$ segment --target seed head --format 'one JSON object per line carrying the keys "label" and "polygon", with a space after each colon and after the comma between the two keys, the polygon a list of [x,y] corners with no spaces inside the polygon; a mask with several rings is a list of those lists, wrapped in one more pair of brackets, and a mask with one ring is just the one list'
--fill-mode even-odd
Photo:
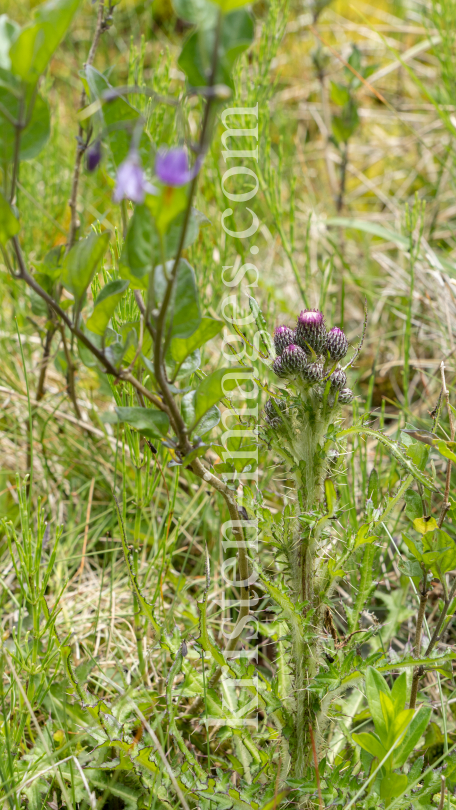
{"label": "seed head", "polygon": [[333,327],[329,332],[327,338],[327,343],[326,348],[331,359],[337,361],[341,360],[346,354],[348,350],[348,341],[344,332],[338,327]]}
{"label": "seed head", "polygon": [[347,377],[345,372],[341,369],[337,369],[330,375],[331,387],[342,390],[346,385],[347,381]]}
{"label": "seed head", "polygon": [[295,333],[293,329],[292,329],[287,326],[282,325],[275,328],[274,333],[274,344],[277,355],[282,354],[283,350],[288,346],[294,342]]}
{"label": "seed head", "polygon": [[339,403],[343,404],[347,404],[351,402],[353,400],[354,396],[353,392],[348,388],[344,388],[340,391],[338,399]]}
{"label": "seed head", "polygon": [[324,368],[322,364],[316,362],[306,366],[302,373],[303,378],[309,383],[313,384],[319,381],[323,378],[324,374]]}
{"label": "seed head", "polygon": [[282,361],[282,357],[278,356],[274,361],[272,365],[272,369],[278,377],[288,377],[288,371],[284,367]]}
{"label": "seed head", "polygon": [[303,310],[298,318],[296,333],[296,341],[298,345],[305,349],[309,346],[318,354],[322,354],[326,347],[327,333],[322,312],[315,310]]}
{"label": "seed head", "polygon": [[306,354],[302,348],[294,344],[290,344],[284,348],[281,356],[282,366],[290,374],[295,374],[304,370],[307,364],[307,358]]}
{"label": "seed head", "polygon": [[280,400],[274,399],[276,400],[269,399],[266,403],[264,408],[265,414],[265,418],[267,422],[270,426],[274,428],[278,428],[283,421],[277,412],[276,407],[281,411],[285,411],[286,407],[286,403]]}

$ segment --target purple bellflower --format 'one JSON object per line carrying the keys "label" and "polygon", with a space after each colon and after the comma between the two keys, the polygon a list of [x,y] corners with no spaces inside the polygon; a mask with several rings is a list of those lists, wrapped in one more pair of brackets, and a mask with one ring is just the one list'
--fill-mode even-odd
{"label": "purple bellflower", "polygon": [[157,194],[157,189],[146,180],[141,164],[139,156],[136,150],[132,150],[127,157],[118,168],[116,182],[116,186],[113,197],[115,202],[119,202],[124,199],[128,199],[139,204],[143,203],[144,199],[146,193],[153,194]]}
{"label": "purple bellflower", "polygon": [[158,179],[166,186],[177,187],[185,185],[195,177],[199,170],[201,163],[201,158],[197,159],[193,168],[189,168],[188,159],[186,151],[179,147],[168,149],[161,148],[156,155],[155,172]]}

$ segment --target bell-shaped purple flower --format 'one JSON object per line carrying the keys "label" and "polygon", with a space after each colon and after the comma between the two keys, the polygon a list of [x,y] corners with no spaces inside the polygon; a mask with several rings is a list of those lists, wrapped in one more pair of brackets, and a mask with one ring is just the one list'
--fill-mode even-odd
{"label": "bell-shaped purple flower", "polygon": [[102,147],[100,139],[96,139],[89,147],[87,151],[86,159],[87,163],[87,170],[91,172],[95,171],[101,160],[102,154]]}
{"label": "bell-shaped purple flower", "polygon": [[115,202],[119,202],[125,198],[140,204],[144,202],[145,193],[156,194],[157,190],[146,180],[141,164],[138,153],[133,149],[128,156],[119,167],[117,172],[116,185],[113,198]]}
{"label": "bell-shaped purple flower", "polygon": [[198,158],[193,168],[189,169],[188,159],[186,151],[180,147],[176,147],[168,150],[163,148],[159,150],[156,156],[155,169],[156,176],[164,185],[168,186],[177,187],[185,185],[195,177],[199,170],[201,162]]}

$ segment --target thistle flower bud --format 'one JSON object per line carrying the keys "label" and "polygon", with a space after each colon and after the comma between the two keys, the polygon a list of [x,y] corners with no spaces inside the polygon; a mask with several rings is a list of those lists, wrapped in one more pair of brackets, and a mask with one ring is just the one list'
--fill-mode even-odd
{"label": "thistle flower bud", "polygon": [[347,377],[345,372],[341,369],[337,369],[330,375],[331,387],[342,390],[346,385],[347,381]]}
{"label": "thistle flower bud", "polygon": [[284,377],[288,376],[288,371],[284,367],[282,361],[282,357],[278,356],[274,361],[272,365],[272,369],[278,377]]}
{"label": "thistle flower bud", "polygon": [[267,422],[270,426],[274,428],[278,428],[282,422],[282,420],[277,411],[277,407],[281,411],[286,411],[286,403],[283,401],[275,399],[276,400],[269,399],[266,403],[264,408],[265,414],[265,418]]}
{"label": "thistle flower bud", "polygon": [[315,383],[319,381],[323,378],[324,374],[324,368],[322,364],[318,363],[313,363],[306,366],[304,370],[302,371],[302,375],[306,382],[311,384]]}
{"label": "thistle flower bud", "polygon": [[348,350],[348,341],[344,332],[338,327],[334,327],[328,332],[326,348],[329,353],[330,358],[337,361],[342,359],[346,354]]}
{"label": "thistle flower bud", "polygon": [[281,357],[282,363],[282,367],[291,374],[295,374],[304,370],[307,364],[307,356],[303,349],[293,343],[284,348]]}
{"label": "thistle flower bud", "polygon": [[343,404],[347,404],[351,402],[353,400],[354,396],[353,392],[348,388],[344,388],[340,391],[338,399],[339,403]]}
{"label": "thistle flower bud", "polygon": [[317,310],[303,310],[299,316],[295,335],[295,339],[298,345],[305,349],[309,346],[318,354],[323,353],[326,347],[327,333],[324,321],[323,314]]}
{"label": "thistle flower bud", "polygon": [[295,331],[287,326],[282,325],[275,328],[274,333],[274,344],[277,355],[281,355],[284,349],[289,345],[294,343]]}

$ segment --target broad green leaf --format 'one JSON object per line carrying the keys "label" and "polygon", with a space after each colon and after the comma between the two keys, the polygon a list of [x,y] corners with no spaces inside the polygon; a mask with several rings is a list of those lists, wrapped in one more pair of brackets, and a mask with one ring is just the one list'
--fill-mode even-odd
{"label": "broad green leaf", "polygon": [[394,768],[402,767],[407,761],[414,749],[417,745],[429,722],[432,710],[429,706],[421,706],[416,713],[407,729],[406,733],[402,742],[394,752],[393,756]]}
{"label": "broad green leaf", "polygon": [[117,306],[129,285],[128,281],[118,279],[110,282],[103,288],[96,299],[94,311],[88,319],[86,324],[88,329],[93,332],[100,335],[104,334],[111,318],[114,313]]}
{"label": "broad green leaf", "polygon": [[[236,59],[252,42],[254,31],[253,21],[250,15],[243,9],[238,9],[224,17],[219,48],[219,58],[216,75],[216,84],[225,84],[230,87],[234,87],[231,74]],[[186,75],[190,85],[197,87],[206,85],[211,68],[214,45],[215,28],[208,28],[198,29],[191,34],[184,44],[178,63],[180,67]]]}
{"label": "broad green leaf", "polygon": [[8,18],[7,14],[2,14],[0,17],[0,68],[6,70],[10,70],[11,62],[9,52],[12,43],[16,37],[21,27],[14,21]]}
{"label": "broad green leaf", "polygon": [[406,505],[405,513],[410,520],[413,521],[417,518],[422,517],[423,511],[423,503],[419,493],[413,490],[409,489],[404,493],[404,498]]}
{"label": "broad green leaf", "polygon": [[393,717],[393,721],[389,731],[388,748],[392,746],[397,740],[401,739],[404,733],[408,727],[414,715],[414,709],[404,709],[395,716]]}
{"label": "broad green leaf", "polygon": [[[199,349],[195,349],[179,366],[168,354],[166,358],[166,364],[170,369],[169,378],[175,380],[181,380],[193,373],[201,366],[201,355]],[[178,369],[177,374],[176,369]]]}
{"label": "broad green leaf", "polygon": [[352,98],[342,108],[341,112],[337,115],[333,115],[331,121],[331,125],[334,137],[338,144],[347,143],[348,141],[355,131],[359,123],[359,118],[356,104]]}
{"label": "broad green leaf", "polygon": [[129,269],[131,275],[137,279],[141,279],[153,270],[158,258],[158,240],[150,212],[145,205],[136,205],[133,215],[130,220],[120,260],[120,268],[121,276],[124,277],[123,271],[124,267]]}
{"label": "broad green leaf", "polygon": [[398,713],[402,711],[405,707],[407,696],[407,680],[406,673],[402,673],[394,682],[393,686],[391,690],[391,698],[393,702],[395,712]]}
{"label": "broad green leaf", "polygon": [[434,517],[424,518],[421,517],[414,519],[413,524],[416,531],[423,535],[429,532],[433,532],[437,528],[438,524]]}
{"label": "broad green leaf", "polygon": [[380,784],[380,796],[387,806],[393,798],[401,795],[406,788],[408,783],[407,775],[404,774],[388,773],[383,778]]}
{"label": "broad green leaf", "polygon": [[[157,264],[161,264],[162,259],[159,235],[151,213],[146,204],[136,205],[133,215],[130,220],[120,260],[120,271],[122,278],[135,279],[132,285],[134,288],[147,289],[147,276]],[[180,237],[183,217],[179,214],[171,224],[168,230],[164,235],[164,250],[166,259],[172,258],[176,253]],[[184,249],[190,246],[198,236],[200,227],[208,221],[206,217],[196,209],[192,209],[184,243]]]}
{"label": "broad green leaf", "polygon": [[219,402],[224,395],[224,391],[234,390],[237,385],[236,379],[229,379],[225,381],[226,385],[223,384],[225,375],[240,370],[245,372],[245,368],[241,367],[233,367],[229,368],[222,368],[207,376],[200,384],[196,390],[195,395],[195,409],[194,422],[192,428],[194,430],[199,421],[202,417],[211,407]]}
{"label": "broad green leaf", "polygon": [[[38,155],[48,140],[50,133],[50,113],[48,104],[41,96],[37,94],[30,119],[27,115],[27,126],[22,129],[21,134],[19,155],[22,160],[34,158]],[[2,108],[6,109],[15,120],[19,119],[21,102],[15,90],[20,91],[20,82],[12,76],[13,86],[11,90],[0,85],[0,152],[3,159],[12,160],[14,155],[16,136],[16,130],[12,123],[2,114]]]}
{"label": "broad green leaf", "polygon": [[6,244],[7,241],[18,233],[20,228],[19,222],[14,214],[11,206],[0,190],[0,244]]}
{"label": "broad green leaf", "polygon": [[134,428],[144,435],[149,438],[159,438],[166,435],[169,429],[169,421],[168,417],[164,412],[150,408],[134,407],[117,407],[116,412],[119,422],[125,422],[130,426]]}
{"label": "broad green leaf", "polygon": [[382,675],[373,667],[369,667],[366,673],[365,679],[367,698],[369,707],[375,727],[376,731],[380,738],[386,742],[386,725],[380,699],[382,693],[389,695],[390,691],[388,685]]}
{"label": "broad green leaf", "polygon": [[167,231],[169,226],[177,216],[187,208],[188,190],[185,186],[174,187],[168,186],[163,186],[159,195],[154,195],[150,194],[146,195],[145,204],[149,210],[154,220],[158,232],[163,236]]}
{"label": "broad green leaf", "polygon": [[261,810],[276,810],[289,794],[291,789],[286,789],[279,792],[275,794],[273,798],[268,801],[267,803],[262,806]]}
{"label": "broad green leaf", "polygon": [[106,251],[110,238],[110,232],[106,231],[100,235],[93,233],[88,237],[79,241],[71,248],[64,261],[62,271],[62,280],[64,285],[74,296],[77,301],[81,301],[93,277],[99,266]]}
{"label": "broad green leaf", "polygon": [[177,16],[181,19],[193,25],[197,25],[200,27],[209,27],[215,25],[218,12],[216,5],[206,0],[172,0],[172,5]]}
{"label": "broad green leaf", "polygon": [[379,691],[378,695],[383,716],[386,727],[389,728],[392,724],[394,720],[395,716],[395,708],[392,700],[391,699],[390,695],[383,691]]}
{"label": "broad green leaf", "polygon": [[227,14],[232,11],[248,4],[249,4],[250,0],[212,0],[212,2],[221,8],[223,14]]}
{"label": "broad green leaf", "polygon": [[80,0],[49,0],[36,8],[34,21],[23,28],[11,46],[9,54],[12,72],[28,83],[36,83],[41,75],[45,70],[53,54],[66,32],[79,5]]}
{"label": "broad green leaf", "polygon": [[177,363],[181,363],[184,359],[196,349],[201,347],[208,341],[217,335],[223,327],[223,322],[207,317],[203,317],[198,327],[192,335],[185,339],[174,339],[171,343],[171,356]]}
{"label": "broad green leaf", "polygon": [[347,87],[343,85],[330,81],[330,96],[332,101],[339,106],[343,106],[350,101],[350,93]]}
{"label": "broad green leaf", "polygon": [[[166,332],[171,326],[171,333],[173,337],[186,338],[193,334],[201,322],[201,317],[195,275],[194,270],[185,259],[180,259],[177,275],[177,280],[171,298],[166,325]],[[162,302],[168,281],[160,264],[155,271],[155,291],[156,299],[159,304]],[[166,267],[168,275],[172,272],[174,261],[169,261]]]}
{"label": "broad green leaf", "polygon": [[435,445],[439,453],[448,459],[455,463],[456,463],[456,454],[450,450],[445,441],[440,440]]}
{"label": "broad green leaf", "polygon": [[361,748],[380,760],[384,758],[387,753],[380,741],[374,734],[364,732],[362,733],[353,733],[352,738]]}
{"label": "broad green leaf", "polygon": [[[214,405],[201,417],[198,426],[198,435],[203,436],[217,425],[220,421],[221,416],[219,408],[215,405]],[[195,421],[196,391],[193,390],[184,395],[182,399],[182,413],[185,423],[189,428]]]}
{"label": "broad green leaf", "polygon": [[423,560],[423,555],[424,551],[422,542],[418,540],[417,541],[411,540],[404,532],[402,535],[403,539],[409,550],[412,553],[416,560],[420,562]]}

